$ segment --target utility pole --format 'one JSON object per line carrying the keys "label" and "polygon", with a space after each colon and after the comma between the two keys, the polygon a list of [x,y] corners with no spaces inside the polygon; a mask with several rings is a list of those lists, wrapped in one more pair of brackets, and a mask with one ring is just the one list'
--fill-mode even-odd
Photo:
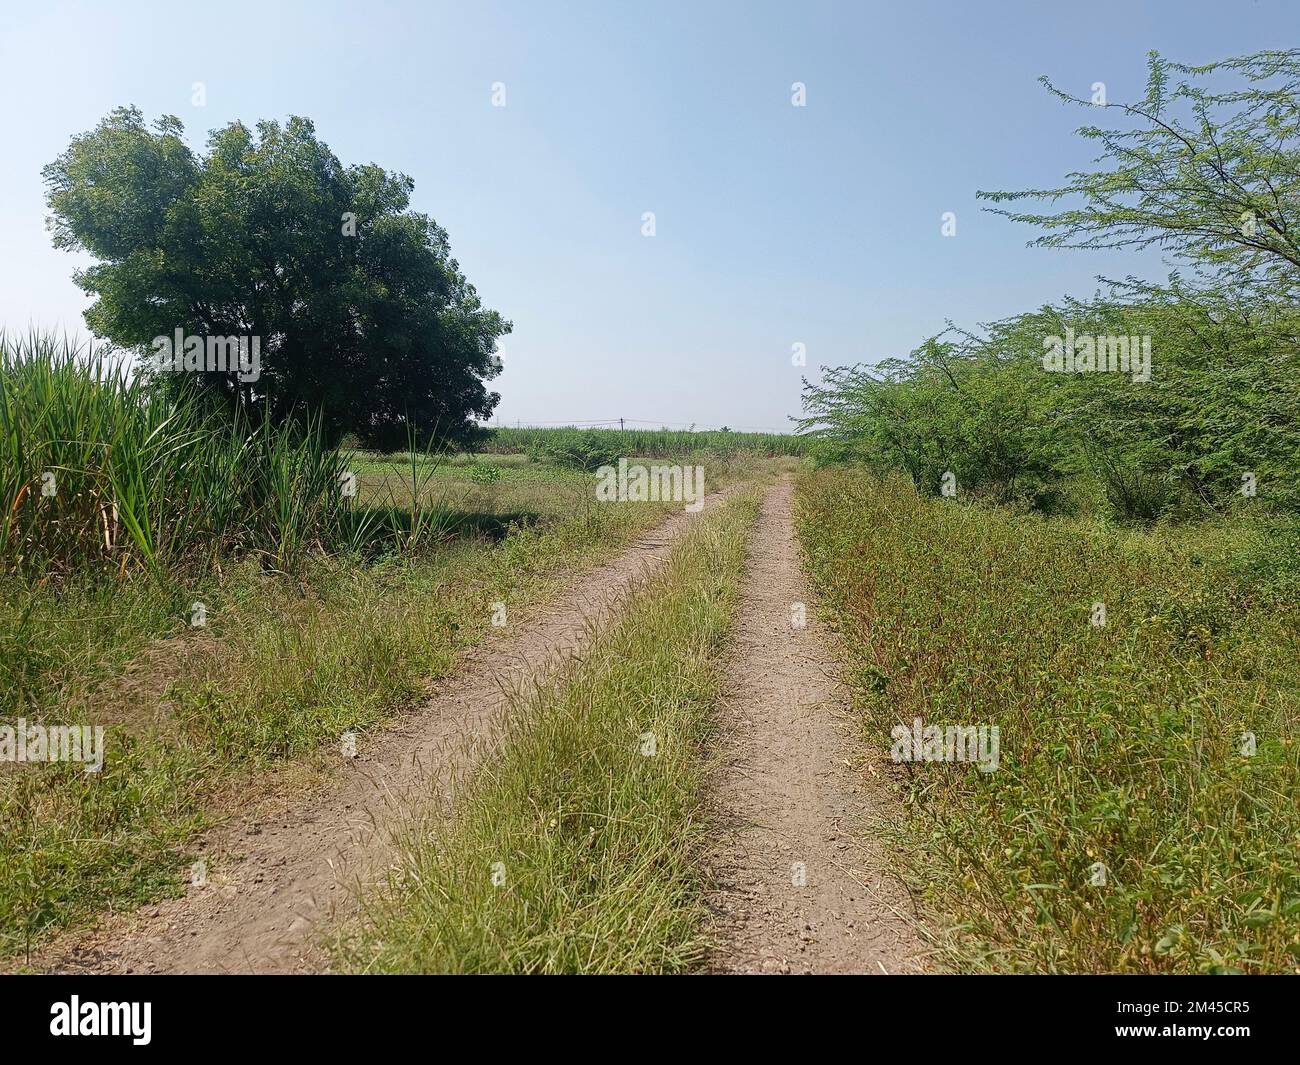
{"label": "utility pole", "polygon": [[624,427],[624,420],[621,416],[619,420],[620,422],[620,431],[623,431]]}

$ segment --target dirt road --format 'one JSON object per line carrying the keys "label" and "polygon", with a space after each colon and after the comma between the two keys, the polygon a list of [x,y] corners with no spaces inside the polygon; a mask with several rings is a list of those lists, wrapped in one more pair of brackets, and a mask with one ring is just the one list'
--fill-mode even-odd
{"label": "dirt road", "polygon": [[[339,760],[339,773],[326,789],[302,797],[272,820],[255,815],[212,831],[203,844],[211,865],[207,884],[130,915],[107,918],[93,934],[60,941],[33,958],[34,969],[57,972],[282,973],[323,971],[329,962],[314,933],[326,923],[353,912],[359,888],[384,874],[391,827],[422,801],[447,798],[454,775],[466,771],[481,757],[509,697],[548,675],[564,657],[578,653],[595,627],[604,624],[633,585],[659,565],[695,516],[684,512],[674,515],[611,562],[576,579],[537,620],[507,627],[505,634],[473,649],[427,705],[359,748],[355,761]],[[707,510],[724,493],[706,499]]]}
{"label": "dirt road", "polygon": [[[727,696],[720,708],[723,764],[716,790],[717,815],[726,829],[709,863],[719,886],[711,901],[717,917],[714,933],[723,943],[711,961],[714,971],[742,973],[897,973],[923,970],[923,948],[911,921],[912,907],[905,891],[886,875],[890,858],[873,845],[873,823],[892,814],[889,799],[867,788],[861,766],[866,756],[848,721],[848,695],[839,679],[824,627],[816,619],[801,572],[792,518],[792,488],[787,480],[769,492],[751,542],[750,565],[742,595]],[[798,604],[806,609],[806,627],[797,627]]]}
{"label": "dirt road", "polygon": [[[294,797],[274,816],[254,812],[210,832],[202,845],[210,860],[210,880],[179,898],[104,920],[95,932],[58,941],[32,959],[34,969],[63,972],[320,972],[330,964],[318,933],[354,912],[357,898],[389,866],[389,831],[430,798],[447,802],[453,780],[484,756],[509,697],[548,676],[564,658],[580,652],[595,628],[608,622],[632,587],[661,563],[694,516],[680,512],[607,564],[575,579],[544,612],[473,649],[430,702],[386,732],[362,742],[356,760],[343,760],[326,786]],[[709,861],[719,886],[710,900],[718,916],[713,931],[722,944],[711,965],[722,972],[905,972],[923,969],[923,948],[914,931],[907,895],[884,874],[890,858],[871,847],[873,819],[891,815],[888,801],[866,789],[860,768],[864,755],[847,722],[847,700],[821,626],[810,608],[804,629],[792,624],[795,604],[808,604],[791,519],[791,487],[788,480],[769,490],[751,544],[726,697],[720,709],[723,765],[716,784],[717,815],[724,830]]]}

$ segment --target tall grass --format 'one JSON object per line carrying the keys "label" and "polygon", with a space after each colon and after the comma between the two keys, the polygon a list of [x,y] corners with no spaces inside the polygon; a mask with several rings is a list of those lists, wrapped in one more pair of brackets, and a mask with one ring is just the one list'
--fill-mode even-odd
{"label": "tall grass", "polygon": [[281,426],[228,419],[204,409],[197,397],[166,399],[106,351],[39,333],[22,337],[0,336],[0,565],[27,574],[53,568],[68,570],[96,564],[157,570],[238,547],[265,553],[277,567],[291,566],[309,542],[335,538],[347,501],[340,488],[344,457],[323,443],[318,427]]}
{"label": "tall grass", "polygon": [[163,396],[107,351],[42,334],[0,337],[0,568],[27,575],[91,567],[159,571],[239,553],[256,553],[272,569],[294,569],[308,550],[362,550],[384,545],[413,549],[439,540],[450,525],[446,507],[427,490],[437,464],[413,453],[404,493],[387,486],[387,497],[364,500],[348,491],[351,456],[325,442],[318,421],[309,419],[280,424],[209,410],[198,396]]}
{"label": "tall grass", "polygon": [[[1001,766],[985,775],[968,763],[919,762],[893,769],[910,815],[899,835],[914,890],[948,927],[945,942],[956,969],[1081,972],[1294,971],[1300,963],[1300,624],[1297,537],[1243,521],[1134,530],[921,497],[902,481],[876,481],[856,471],[822,471],[801,483],[797,520],[814,582],[846,640],[866,735],[885,757],[895,725],[997,725],[1001,730]],[[1095,602],[1106,604],[1105,625],[1091,624]],[[1247,731],[1255,736],[1255,753],[1242,753]]]}
{"label": "tall grass", "polygon": [[339,945],[341,964],[357,971],[572,973],[672,972],[692,969],[702,956],[703,870],[698,848],[706,827],[702,806],[711,710],[718,694],[717,654],[734,614],[748,533],[759,501],[752,491],[703,518],[674,549],[666,570],[641,589],[624,617],[598,636],[580,662],[513,711],[499,752],[461,789],[452,816],[434,810],[401,837],[402,863],[386,890],[368,901],[366,923]]}

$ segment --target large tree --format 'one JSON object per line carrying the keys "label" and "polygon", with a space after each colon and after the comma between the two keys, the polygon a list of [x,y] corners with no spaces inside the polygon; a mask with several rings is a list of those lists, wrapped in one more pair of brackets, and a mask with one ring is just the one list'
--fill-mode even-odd
{"label": "large tree", "polygon": [[85,316],[92,331],[116,344],[145,354],[159,335],[259,337],[262,373],[254,382],[222,371],[179,375],[233,404],[282,420],[304,414],[323,417],[332,434],[355,433],[365,444],[387,449],[406,443],[408,432],[454,440],[472,436],[475,420],[488,417],[500,398],[484,385],[502,369],[495,346],[511,326],[496,312],[485,308],[451,256],[447,233],[428,216],[409,209],[413,181],[372,164],[344,166],[304,118],[258,123],[255,134],[238,121],[213,132],[202,155],[185,145],[181,121],[169,115],[148,126],[137,108],[118,108],[44,169],[54,242],[58,247],[88,251],[98,262],[73,276],[95,300]]}

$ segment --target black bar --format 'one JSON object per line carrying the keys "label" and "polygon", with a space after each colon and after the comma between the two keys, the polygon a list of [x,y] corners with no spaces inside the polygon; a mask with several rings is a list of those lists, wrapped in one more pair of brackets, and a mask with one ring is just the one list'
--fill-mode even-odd
{"label": "black bar", "polygon": [[[517,1044],[535,1053],[547,1046],[581,1052],[632,1045],[678,1058],[694,1045],[764,1046],[774,1036],[807,1041],[807,1047],[846,1040],[881,1050],[896,1037],[906,1045],[1039,1053],[1120,1047],[1205,1048],[1220,1057],[1242,1047],[1279,1046],[1295,1014],[1296,985],[1280,977],[900,977],[814,987],[807,981],[722,981],[710,977],[628,981],[489,981],[435,977],[329,977],[23,976],[3,980],[7,1037],[2,1044],[7,1050],[92,1052],[112,1042],[128,1053],[264,1050],[293,1052],[401,1049],[423,1044],[435,1056],[471,1042],[485,1055]],[[128,1035],[53,1035],[50,1026],[65,1017],[74,996],[83,1014],[88,1004],[125,1003],[149,1007],[147,1044]]]}

